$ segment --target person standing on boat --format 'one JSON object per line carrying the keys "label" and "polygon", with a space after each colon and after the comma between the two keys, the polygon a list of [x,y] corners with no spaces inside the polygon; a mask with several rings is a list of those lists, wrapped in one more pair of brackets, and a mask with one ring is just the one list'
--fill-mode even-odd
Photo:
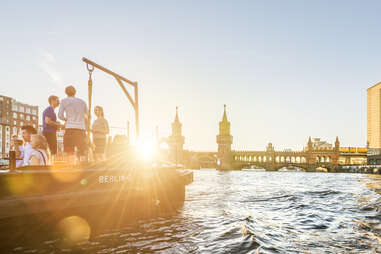
{"label": "person standing on boat", "polygon": [[98,118],[94,121],[92,126],[93,142],[95,146],[95,152],[94,150],[95,160],[97,161],[106,159],[105,158],[106,136],[109,132],[109,127],[108,122],[104,117],[104,112],[102,107],[98,106],[94,107],[94,112],[97,117]]}
{"label": "person standing on boat", "polygon": [[85,132],[87,124],[87,107],[86,102],[81,99],[75,97],[76,89],[72,86],[68,86],[65,90],[66,95],[67,93],[67,98],[62,99],[60,105],[58,114],[58,118],[65,121],[65,131],[63,143],[64,143],[64,153],[68,156],[71,163],[75,164],[75,155],[74,157],[75,147],[76,147],[81,160],[85,160],[86,140],[86,132]]}
{"label": "person standing on boat", "polygon": [[23,160],[23,164],[24,166],[29,165],[29,162],[32,151],[33,150],[31,144],[30,145],[31,139],[31,135],[37,134],[37,133],[36,129],[29,125],[26,125],[21,127],[22,133],[22,137],[24,141],[24,146],[21,152],[21,156]]}
{"label": "person standing on boat", "polygon": [[45,166],[49,164],[48,162],[47,149],[48,146],[46,138],[41,135],[35,134],[31,136],[31,141],[30,143],[32,148],[30,158],[28,162],[28,165],[40,165]]}
{"label": "person standing on boat", "polygon": [[46,138],[50,152],[51,156],[51,160],[54,161],[57,153],[57,138],[56,134],[57,130],[60,126],[60,122],[57,122],[57,117],[55,112],[54,111],[59,105],[59,99],[57,96],[51,95],[48,99],[49,105],[43,112],[42,120],[43,124],[43,129],[42,133],[45,138]]}

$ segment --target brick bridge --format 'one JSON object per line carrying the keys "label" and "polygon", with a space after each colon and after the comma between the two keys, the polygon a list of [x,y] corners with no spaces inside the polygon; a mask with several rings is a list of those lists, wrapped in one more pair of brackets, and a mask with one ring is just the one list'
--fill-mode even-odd
{"label": "brick bridge", "polygon": [[233,138],[230,133],[230,123],[227,118],[226,109],[225,104],[222,120],[219,124],[219,133],[217,137],[218,151],[199,152],[183,150],[183,146],[185,139],[181,133],[182,125],[179,120],[177,108],[176,113],[175,120],[172,124],[172,135],[164,140],[168,145],[168,159],[173,162],[182,164],[186,167],[191,168],[215,168],[223,170],[232,169],[241,169],[253,165],[265,168],[268,170],[277,170],[283,167],[292,165],[309,171],[313,171],[318,167],[322,167],[326,168],[330,171],[337,171],[341,166],[348,165],[357,165],[366,164],[366,158],[367,150],[365,147],[361,148],[352,147],[340,147],[340,143],[337,136],[333,146],[327,143],[327,146],[318,146],[309,138],[307,144],[302,151],[276,151],[271,142],[264,151],[239,151],[231,150],[231,146],[233,142]]}
{"label": "brick bridge", "polygon": [[313,170],[318,167],[324,167],[330,170],[335,170],[339,163],[340,151],[338,138],[336,138],[335,146],[331,148],[313,148],[311,138],[309,138],[306,148],[302,151],[276,151],[271,143],[269,143],[265,151],[232,151],[232,168],[239,169],[253,165],[272,170],[277,170],[286,166],[294,166],[308,170]]}

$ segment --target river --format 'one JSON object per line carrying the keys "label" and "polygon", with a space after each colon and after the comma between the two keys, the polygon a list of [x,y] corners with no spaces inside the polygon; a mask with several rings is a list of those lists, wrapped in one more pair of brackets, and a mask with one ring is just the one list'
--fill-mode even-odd
{"label": "river", "polygon": [[381,176],[372,175],[350,174],[287,172],[262,172],[201,170],[194,172],[194,183],[188,186],[186,200],[183,207],[177,213],[148,220],[141,220],[122,229],[105,231],[89,241],[81,243],[74,247],[63,247],[59,245],[60,239],[46,239],[33,246],[21,245],[13,249],[13,253],[183,253],[381,253],[381,198],[377,192],[381,192]]}

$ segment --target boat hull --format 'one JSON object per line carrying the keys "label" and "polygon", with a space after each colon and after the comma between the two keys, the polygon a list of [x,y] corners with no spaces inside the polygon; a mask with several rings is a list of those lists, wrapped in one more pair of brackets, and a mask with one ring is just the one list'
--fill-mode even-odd
{"label": "boat hull", "polygon": [[40,235],[42,231],[51,232],[65,219],[75,217],[80,218],[87,223],[93,234],[103,228],[115,228],[138,219],[154,217],[163,212],[173,212],[181,206],[185,199],[185,186],[193,181],[193,171],[180,171],[169,168],[154,169],[150,168],[108,168],[96,167],[78,168],[30,167],[19,170],[0,173],[0,224],[1,232],[8,232],[0,237],[2,243],[9,243],[13,238],[18,239],[21,233],[26,238],[26,233],[34,235],[32,228],[38,229]]}

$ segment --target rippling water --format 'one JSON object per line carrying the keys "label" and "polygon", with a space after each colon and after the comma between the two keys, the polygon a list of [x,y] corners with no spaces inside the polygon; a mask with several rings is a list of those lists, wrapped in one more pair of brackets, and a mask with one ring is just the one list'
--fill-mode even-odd
{"label": "rippling water", "polygon": [[143,220],[122,229],[104,232],[88,242],[80,244],[74,248],[59,248],[59,239],[46,239],[37,247],[21,246],[14,249],[15,253],[31,252],[38,253],[149,253],[157,252],[164,253],[381,253],[381,198],[377,192],[381,192],[381,176],[350,174],[300,173],[282,172],[261,172],[235,171],[221,172],[213,170],[195,171],[194,183],[187,187],[187,197],[183,207],[175,214],[148,220]]}

